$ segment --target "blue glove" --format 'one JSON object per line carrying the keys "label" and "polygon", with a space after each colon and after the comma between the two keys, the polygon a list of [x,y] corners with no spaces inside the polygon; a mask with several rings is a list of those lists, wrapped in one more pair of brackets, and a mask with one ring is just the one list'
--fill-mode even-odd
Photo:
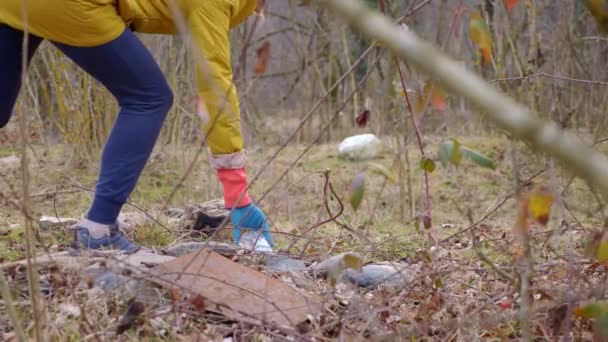
{"label": "blue glove", "polygon": [[246,228],[258,231],[262,226],[263,230],[263,235],[271,247],[274,247],[274,243],[271,236],[268,223],[265,215],[262,210],[253,204],[250,204],[241,208],[235,208],[232,212],[231,217],[231,221],[234,240],[238,244],[241,238],[241,228]]}

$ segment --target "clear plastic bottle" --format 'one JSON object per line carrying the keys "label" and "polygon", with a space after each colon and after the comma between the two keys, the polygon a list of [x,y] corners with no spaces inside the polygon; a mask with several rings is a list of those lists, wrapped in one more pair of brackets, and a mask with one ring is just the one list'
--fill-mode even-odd
{"label": "clear plastic bottle", "polygon": [[257,252],[266,253],[272,253],[273,249],[264,237],[261,231],[257,231],[247,230],[241,237],[239,242],[239,246],[247,250],[252,250]]}

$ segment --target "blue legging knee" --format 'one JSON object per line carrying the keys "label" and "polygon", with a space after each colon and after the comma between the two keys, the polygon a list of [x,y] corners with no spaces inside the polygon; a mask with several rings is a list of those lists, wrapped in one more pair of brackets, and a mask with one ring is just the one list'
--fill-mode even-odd
{"label": "blue legging knee", "polygon": [[[156,142],[166,115],[173,103],[173,95],[160,69],[147,49],[132,32],[126,30],[117,39],[97,47],[77,47],[54,43],[57,47],[84,70],[104,85],[116,98],[120,106],[120,111],[103,150],[99,177],[96,186],[94,200],[87,214],[88,219],[101,223],[111,224],[115,222],[122,207],[133,190]],[[9,121],[21,84],[22,49],[23,33],[6,26],[0,26],[0,94],[8,94],[0,97],[0,129]],[[30,36],[28,53],[31,58],[42,39],[34,36]]]}

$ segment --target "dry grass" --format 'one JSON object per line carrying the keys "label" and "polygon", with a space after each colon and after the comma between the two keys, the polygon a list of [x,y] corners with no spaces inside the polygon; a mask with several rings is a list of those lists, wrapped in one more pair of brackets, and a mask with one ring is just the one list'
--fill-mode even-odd
{"label": "dry grass", "polygon": [[[428,274],[406,288],[397,290],[354,291],[345,287],[333,292],[320,283],[318,291],[328,293],[338,302],[327,311],[322,326],[312,327],[304,334],[324,339],[359,336],[363,338],[426,336],[432,339],[450,339],[467,340],[476,338],[515,339],[519,332],[513,308],[503,309],[497,303],[511,295],[513,288],[480,261],[472,247],[471,235],[467,232],[446,241],[441,245],[450,253],[437,259],[425,269]],[[389,183],[383,188],[384,177],[370,173],[367,178],[367,191],[361,208],[356,212],[347,206],[339,220],[358,233],[350,233],[333,222],[316,228],[313,242],[302,252],[303,242],[296,243],[289,253],[295,256],[303,254],[306,260],[318,260],[330,254],[346,251],[359,251],[366,261],[404,261],[424,265],[427,240],[408,213],[405,219],[400,219],[399,200],[398,185]],[[469,225],[467,210],[477,219],[496,207],[513,188],[513,183],[508,141],[499,137],[458,137],[461,142],[490,156],[498,163],[497,171],[487,170],[466,162],[459,168],[438,168],[431,176],[431,198],[434,228],[441,240]],[[337,158],[337,143],[315,146],[260,205],[268,212],[275,230],[296,235],[325,217],[322,194],[324,179],[318,171],[329,170],[330,179],[342,201],[346,202],[350,179],[363,168],[364,162],[349,162]],[[562,277],[566,266],[564,255],[570,237],[575,244],[577,255],[581,255],[588,229],[600,228],[603,218],[593,209],[595,200],[579,180],[575,180],[563,197],[571,212],[554,214],[547,227],[533,230],[538,284],[533,293],[547,293],[550,299],[544,298],[537,303],[533,321],[545,336],[551,336],[548,310],[560,300],[566,279]],[[32,184],[36,215],[54,215],[79,218],[84,214],[92,194],[71,185],[92,189],[97,168],[89,163],[78,168],[65,161],[70,149],[37,145],[32,147],[39,159],[33,163]],[[196,146],[175,148],[169,145],[158,148],[129,201],[156,217],[163,217],[159,210],[193,157]],[[189,313],[185,320],[178,315],[151,310],[147,312],[144,324],[126,333],[129,338],[154,337],[163,329],[163,339],[171,339],[203,331],[209,337],[230,334],[252,340],[278,333],[259,326],[241,326],[237,328]],[[513,236],[511,229],[516,216],[516,201],[509,199],[476,227],[475,235],[483,252],[499,267],[511,273]],[[88,319],[95,322],[93,330],[112,330],[126,305],[122,300],[84,291],[64,296],[75,284],[61,284],[60,289],[46,304],[50,319],[60,319],[59,303],[78,303],[85,306]],[[203,158],[169,206],[178,207],[219,197],[219,187]],[[295,145],[287,148],[252,188],[255,197],[265,192],[303,147]],[[134,240],[151,247],[165,246],[178,237],[151,223],[131,233]],[[0,239],[4,261],[23,258],[23,228],[16,228]],[[51,329],[47,332],[60,340],[80,339],[95,332],[68,318],[61,329]],[[526,179],[545,167],[545,160],[531,155],[525,146],[518,146],[522,179]],[[417,166],[417,151],[409,149],[417,211],[422,209],[422,172]],[[43,242],[53,251],[64,250],[70,237],[65,231],[41,232]],[[253,175],[274,151],[272,146],[252,150],[249,168]],[[3,224],[22,224],[20,215],[11,206],[1,206],[0,215]],[[13,171],[5,169],[2,173],[1,193],[10,194],[9,186],[18,188],[19,180]],[[560,214],[567,222],[580,221],[568,234],[556,233]],[[280,249],[289,246],[292,236],[275,233]],[[386,151],[375,162],[389,167],[393,154]],[[426,137],[427,149],[435,151],[440,137]],[[560,188],[569,182],[569,174],[560,172],[557,176]],[[534,184],[548,184],[548,174],[544,173],[532,180]],[[18,298],[22,296],[17,275],[11,282]],[[27,316],[27,301],[17,301],[17,308]],[[428,275],[440,273],[443,288],[436,288],[435,277]],[[78,279],[67,271],[67,279]],[[330,204],[335,210],[337,203],[335,198]],[[10,147],[0,153],[10,153]],[[341,317],[340,323],[331,317]],[[157,327],[162,321],[166,328]],[[390,144],[391,137],[383,137]],[[586,286],[578,284],[582,292]],[[371,243],[359,236],[364,235]]]}

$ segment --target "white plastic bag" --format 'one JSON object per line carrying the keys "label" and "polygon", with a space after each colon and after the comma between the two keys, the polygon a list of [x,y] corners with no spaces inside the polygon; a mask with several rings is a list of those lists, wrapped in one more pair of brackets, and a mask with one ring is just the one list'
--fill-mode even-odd
{"label": "white plastic bag", "polygon": [[371,159],[377,156],[381,152],[382,144],[380,140],[373,134],[362,134],[349,137],[343,140],[339,146],[338,151],[340,157],[349,159],[358,160]]}

